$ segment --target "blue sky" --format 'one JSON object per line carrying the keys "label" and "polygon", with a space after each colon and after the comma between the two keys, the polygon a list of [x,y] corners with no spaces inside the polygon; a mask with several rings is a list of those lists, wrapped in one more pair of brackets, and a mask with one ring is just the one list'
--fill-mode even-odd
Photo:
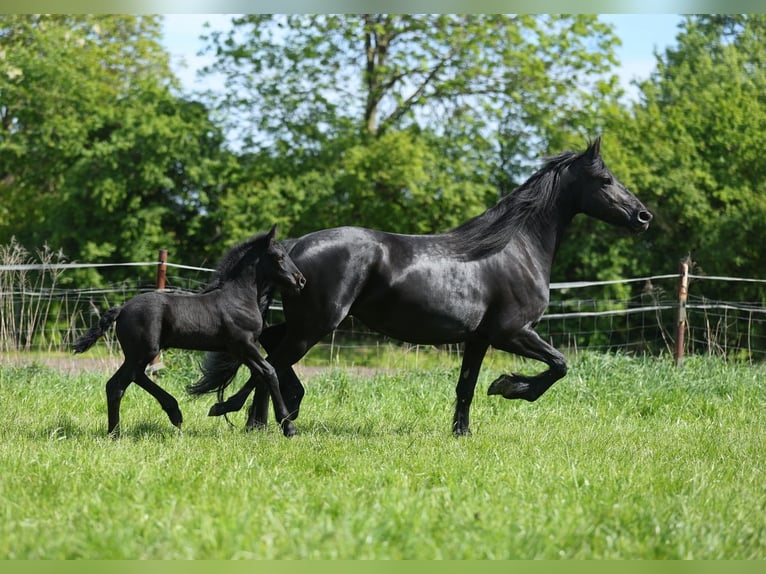
{"label": "blue sky", "polygon": [[[682,21],[682,16],[671,14],[605,14],[600,18],[613,24],[617,35],[622,41],[622,46],[618,48],[617,54],[621,63],[618,73],[629,96],[633,96],[636,91],[630,87],[630,80],[646,78],[654,68],[655,62],[654,50],[661,52],[674,43],[678,24]],[[204,65],[210,62],[210,58],[197,56],[204,44],[199,38],[204,32],[203,25],[206,21],[210,22],[212,29],[227,29],[232,16],[224,14],[166,14],[164,27],[165,35],[165,44],[171,55],[174,69],[186,88],[192,89],[204,86],[196,78],[196,71]]]}

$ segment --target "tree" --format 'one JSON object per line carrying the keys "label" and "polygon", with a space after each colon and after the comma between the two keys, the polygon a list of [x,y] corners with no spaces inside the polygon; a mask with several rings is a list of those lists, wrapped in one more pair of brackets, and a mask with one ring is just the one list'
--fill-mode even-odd
{"label": "tree", "polygon": [[[256,188],[267,189],[275,179],[288,187],[306,177],[327,183],[314,199],[312,189],[305,189],[306,223],[298,213],[291,227],[295,230],[353,223],[409,232],[434,230],[455,220],[455,216],[439,217],[439,212],[461,213],[460,221],[477,213],[528,176],[531,162],[564,137],[561,133],[579,133],[581,143],[598,121],[591,113],[600,94],[612,92],[616,84],[606,74],[614,62],[613,47],[616,41],[609,28],[593,16],[471,15],[248,15],[235,19],[231,32],[209,34],[209,50],[217,59],[208,72],[223,75],[225,88],[216,104],[228,114],[242,148],[258,159]],[[316,207],[331,208],[319,216]],[[416,212],[423,220],[412,219]]]}
{"label": "tree", "polygon": [[[675,46],[658,56],[658,66],[651,78],[641,84],[641,101],[626,115],[616,117],[614,123],[615,145],[622,157],[617,170],[649,206],[656,216],[647,238],[651,246],[638,270],[674,270],[678,260],[690,252],[703,271],[715,275],[761,276],[766,265],[766,252],[759,238],[766,230],[766,201],[762,190],[766,179],[766,99],[766,16],[758,14],[689,16],[684,21]],[[746,296],[761,297],[756,292]],[[732,286],[724,286],[732,294]]]}
{"label": "tree", "polygon": [[221,155],[222,131],[213,124],[204,105],[177,96],[178,86],[159,41],[159,18],[118,15],[63,16],[9,15],[0,17],[0,197],[0,242],[6,242],[12,235],[29,248],[45,243],[62,249],[70,257],[88,261],[117,260],[144,260],[155,255],[159,247],[177,250],[182,257],[204,257],[208,240],[204,210],[226,164]]}

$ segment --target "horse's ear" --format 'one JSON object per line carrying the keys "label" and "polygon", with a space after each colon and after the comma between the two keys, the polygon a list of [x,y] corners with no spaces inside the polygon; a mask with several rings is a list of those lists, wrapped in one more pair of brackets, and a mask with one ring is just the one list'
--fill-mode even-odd
{"label": "horse's ear", "polygon": [[599,135],[590,145],[586,153],[590,159],[595,159],[599,157],[600,153],[601,138]]}
{"label": "horse's ear", "polygon": [[277,233],[277,224],[274,224],[269,231],[267,235],[270,244],[275,238]]}

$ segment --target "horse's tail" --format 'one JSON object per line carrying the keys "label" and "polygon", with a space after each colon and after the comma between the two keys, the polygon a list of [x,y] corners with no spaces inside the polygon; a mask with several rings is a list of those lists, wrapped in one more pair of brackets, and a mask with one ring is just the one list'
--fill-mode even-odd
{"label": "horse's tail", "polygon": [[203,374],[202,378],[197,382],[187,386],[187,391],[193,395],[200,395],[208,393],[217,392],[220,398],[224,391],[234,379],[241,364],[241,362],[222,352],[207,352],[201,368]]}
{"label": "horse's tail", "polygon": [[117,318],[122,310],[123,306],[117,306],[107,310],[100,319],[97,324],[93,325],[86,333],[76,340],[73,346],[74,353],[83,353],[92,347],[100,337],[104,335]]}

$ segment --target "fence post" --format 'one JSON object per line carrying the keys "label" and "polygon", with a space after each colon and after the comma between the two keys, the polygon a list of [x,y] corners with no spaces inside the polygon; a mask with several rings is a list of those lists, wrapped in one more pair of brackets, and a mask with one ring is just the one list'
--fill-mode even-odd
{"label": "fence post", "polygon": [[159,249],[159,258],[156,277],[156,287],[158,290],[165,289],[166,283],[167,256],[168,252],[164,249]]}
{"label": "fence post", "polygon": [[690,256],[681,260],[679,272],[678,303],[675,354],[675,363],[678,368],[683,366],[685,330],[687,322],[687,304]]}
{"label": "fence post", "polygon": [[[166,284],[167,257],[168,253],[166,249],[160,249],[156,278],[156,287],[158,290],[165,289]],[[164,365],[161,360],[161,352],[153,358],[147,369],[147,373],[150,375],[156,375],[158,371],[164,367]]]}

